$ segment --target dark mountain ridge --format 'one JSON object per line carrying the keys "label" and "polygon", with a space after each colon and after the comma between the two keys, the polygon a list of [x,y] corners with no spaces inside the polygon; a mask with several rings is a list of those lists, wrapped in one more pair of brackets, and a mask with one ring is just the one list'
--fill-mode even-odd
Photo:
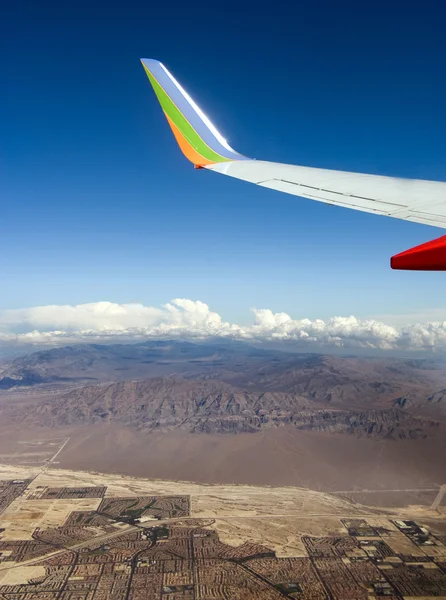
{"label": "dark mountain ridge", "polygon": [[178,429],[193,433],[254,433],[267,428],[289,426],[301,430],[351,434],[362,437],[397,439],[417,439],[436,434],[441,425],[431,419],[421,419],[397,409],[359,411],[332,409],[301,396],[279,392],[264,392],[244,391],[218,381],[194,381],[175,378],[155,378],[142,381],[108,383],[79,387],[52,400],[37,404],[31,413],[27,408],[11,406],[7,414],[12,421],[42,426],[59,427],[98,424],[120,425],[146,431],[166,431]]}
{"label": "dark mountain ridge", "polygon": [[242,389],[261,392],[282,392],[304,397],[316,402],[345,407],[388,408],[399,398],[407,398],[410,405],[424,403],[426,398],[446,387],[446,370],[441,363],[423,359],[361,358],[311,354],[295,354],[250,346],[243,343],[214,344],[171,341],[148,341],[141,344],[100,345],[96,344],[70,346],[42,351],[18,358],[3,367],[0,377],[0,390],[51,384],[58,385],[141,380],[149,378],[174,376],[194,380],[218,380]]}
{"label": "dark mountain ridge", "polygon": [[4,416],[13,420],[54,427],[103,423],[112,423],[150,431],[178,429],[202,433],[249,433],[272,427],[291,426],[297,429],[395,439],[412,439],[434,435],[443,428],[437,422],[445,405],[446,373],[441,364],[430,360],[362,358],[309,354],[295,354],[249,346],[243,343],[219,344],[167,341],[149,341],[141,344],[100,345],[96,344],[70,346],[37,352],[14,360],[3,368],[0,384],[3,389],[44,390],[51,384],[56,393],[36,403],[29,412],[9,402]]}
{"label": "dark mountain ridge", "polygon": [[183,373],[204,374],[220,367],[245,367],[249,365],[263,364],[269,360],[280,362],[289,358],[289,354],[277,351],[264,350],[241,344],[217,345],[172,341],[152,341],[139,344],[114,344],[110,345],[84,344],[54,348],[29,354],[18,358],[2,366],[0,373],[0,388],[7,389],[14,387],[63,382],[113,381],[160,376]]}

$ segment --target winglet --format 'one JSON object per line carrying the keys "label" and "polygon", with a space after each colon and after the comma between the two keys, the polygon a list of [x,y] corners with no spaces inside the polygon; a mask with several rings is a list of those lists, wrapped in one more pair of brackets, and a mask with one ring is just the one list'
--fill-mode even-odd
{"label": "winglet", "polygon": [[168,122],[183,153],[196,167],[201,167],[222,162],[247,159],[232,149],[208,118],[161,62],[151,59],[141,59],[142,64],[158,99]]}

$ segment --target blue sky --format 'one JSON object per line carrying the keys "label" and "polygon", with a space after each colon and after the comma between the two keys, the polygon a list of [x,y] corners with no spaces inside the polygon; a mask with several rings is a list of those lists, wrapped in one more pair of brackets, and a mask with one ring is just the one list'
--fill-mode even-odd
{"label": "blue sky", "polygon": [[392,2],[274,2],[224,2],[205,8],[191,2],[31,2],[17,0],[3,9],[1,37],[3,92],[0,96],[0,194],[2,209],[0,309],[16,309],[38,305],[91,303],[103,300],[157,306],[177,297],[201,300],[229,321],[251,321],[250,306],[312,319],[354,314],[359,317],[423,313],[444,308],[446,281],[442,274],[392,272],[388,264],[390,255],[443,234],[438,229],[321,205],[194,169],[179,152],[138,59],[151,56],[163,61],[237,150],[248,156],[289,163],[416,178],[446,180],[446,80],[444,76],[446,7],[443,2],[428,0],[422,3]]}

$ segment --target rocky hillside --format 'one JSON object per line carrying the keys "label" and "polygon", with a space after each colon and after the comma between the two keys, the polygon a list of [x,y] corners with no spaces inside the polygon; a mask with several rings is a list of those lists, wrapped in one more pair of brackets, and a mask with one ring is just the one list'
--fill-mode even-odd
{"label": "rocky hillside", "polygon": [[12,407],[9,416],[16,421],[54,427],[105,423],[123,425],[141,430],[160,431],[179,429],[196,433],[251,433],[273,427],[290,426],[302,430],[352,434],[361,437],[401,439],[423,438],[435,433],[440,426],[433,420],[419,419],[399,409],[360,411],[326,409],[314,401],[298,395],[281,392],[266,392],[244,391],[217,381],[193,381],[174,378],[156,378],[143,381],[110,383],[80,387],[50,402],[44,402],[34,407],[32,412]]}
{"label": "rocky hillside", "polygon": [[0,375],[0,389],[33,387],[50,384],[59,385],[140,380],[159,377],[181,377],[182,379],[225,382],[239,389],[260,393],[283,393],[306,398],[316,403],[333,407],[370,410],[392,408],[397,400],[401,399],[398,407],[417,406],[438,391],[446,388],[446,369],[443,364],[425,360],[361,358],[289,353],[257,348],[241,343],[196,344],[184,342],[153,341],[141,344],[101,345],[81,345],[52,349],[16,359],[4,367]]}
{"label": "rocky hillside", "polygon": [[117,423],[138,428],[165,430],[178,427],[189,430],[199,430],[204,421],[215,422],[213,429],[220,431],[244,432],[254,430],[267,421],[289,421],[292,415],[301,410],[309,408],[311,403],[306,399],[282,393],[270,393],[244,392],[224,383],[216,381],[192,381],[173,378],[155,378],[142,381],[101,384],[77,388],[55,400],[37,405],[30,416],[17,411],[17,419],[28,419],[37,424],[55,426],[81,424],[108,423]]}

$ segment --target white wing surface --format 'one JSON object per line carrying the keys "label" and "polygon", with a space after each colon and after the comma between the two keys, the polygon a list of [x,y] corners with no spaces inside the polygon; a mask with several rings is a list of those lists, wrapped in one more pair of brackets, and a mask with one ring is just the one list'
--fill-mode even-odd
{"label": "white wing surface", "polygon": [[265,161],[243,160],[206,165],[206,169],[279,191],[325,203],[439,227],[446,228],[446,183],[440,182],[389,177],[290,165]]}

